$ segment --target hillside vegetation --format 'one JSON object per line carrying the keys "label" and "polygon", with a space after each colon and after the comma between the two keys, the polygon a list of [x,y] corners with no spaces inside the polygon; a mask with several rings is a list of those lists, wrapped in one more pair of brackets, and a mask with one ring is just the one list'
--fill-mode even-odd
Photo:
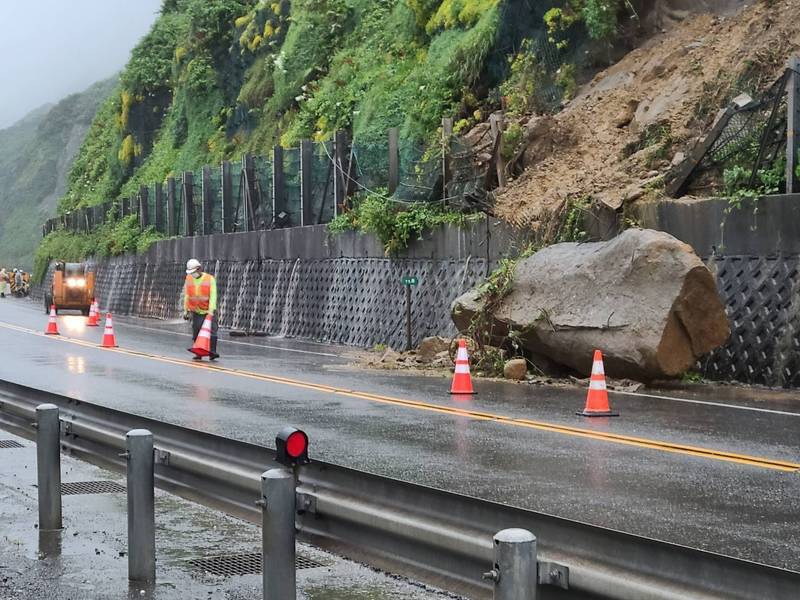
{"label": "hillside vegetation", "polygon": [[[70,173],[60,212],[137,194],[138,186],[164,180],[169,176],[250,153],[268,156],[273,145],[296,146],[301,139],[329,140],[337,129],[348,129],[360,143],[385,139],[387,128],[399,127],[402,141],[423,147],[437,140],[442,116],[454,117],[456,133],[465,132],[499,108],[553,111],[574,94],[577,80],[584,79],[631,47],[636,3],[620,0],[555,0],[533,3],[525,0],[164,0],[161,13],[150,32],[134,49],[117,88],[101,106]],[[53,258],[114,254],[144,248],[155,238],[151,231],[140,237],[132,220],[107,226],[101,235],[84,236],[58,231],[48,236],[37,254],[38,272]]]}
{"label": "hillside vegetation", "polygon": [[[443,116],[455,116],[462,131],[501,106],[510,57],[521,48],[524,38],[546,39],[549,19],[555,37],[585,21],[593,38],[614,36],[616,19],[626,13],[621,0],[574,0],[533,3],[514,0],[167,0],[152,30],[133,51],[118,88],[102,106],[71,173],[61,209],[96,204],[123,195],[133,195],[140,184],[163,180],[169,175],[250,152],[266,156],[274,144],[294,146],[302,139],[329,139],[337,128],[348,128],[362,142],[384,137],[388,127],[400,126],[402,139],[423,142],[433,139]],[[559,90],[570,91],[575,84],[562,77]],[[555,73],[560,63],[557,50],[548,67]]]}
{"label": "hillside vegetation", "polygon": [[57,104],[40,107],[9,128],[0,131],[0,265],[31,268],[34,251],[40,239],[42,223],[55,213],[57,199],[65,192],[67,173],[102,100],[108,96],[115,85],[115,79],[92,85],[85,92],[69,96]]}

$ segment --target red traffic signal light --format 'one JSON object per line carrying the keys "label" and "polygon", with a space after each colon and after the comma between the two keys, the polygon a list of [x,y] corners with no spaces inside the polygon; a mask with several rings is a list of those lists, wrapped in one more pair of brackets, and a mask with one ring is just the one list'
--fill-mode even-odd
{"label": "red traffic signal light", "polygon": [[305,432],[290,426],[287,426],[280,431],[276,437],[276,460],[284,466],[291,467],[308,464],[310,460],[308,456],[308,437]]}

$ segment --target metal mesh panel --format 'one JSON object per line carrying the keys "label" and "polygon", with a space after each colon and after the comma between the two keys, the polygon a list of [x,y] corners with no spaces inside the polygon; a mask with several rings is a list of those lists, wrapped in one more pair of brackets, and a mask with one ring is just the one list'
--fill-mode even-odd
{"label": "metal mesh panel", "polygon": [[192,189],[193,187],[193,207],[192,216],[193,230],[197,236],[202,234],[202,169],[199,169],[193,172]]}
{"label": "metal mesh panel", "polygon": [[357,188],[375,190],[388,187],[388,158],[389,154],[388,139],[379,141],[363,142],[355,140],[352,145],[353,165],[351,171],[358,182]]}
{"label": "metal mesh panel", "polygon": [[256,194],[259,200],[259,209],[257,213],[257,218],[258,228],[263,229],[271,227],[274,220],[273,209],[273,166],[272,161],[264,157],[255,157],[255,180]]}
{"label": "metal mesh panel", "polygon": [[[210,575],[218,577],[228,577],[258,574],[262,573],[262,554],[258,552],[246,554],[235,554],[201,558],[185,561],[190,569],[198,575]],[[295,559],[295,569],[303,569],[319,568],[325,565],[305,556],[297,555]]]}
{"label": "metal mesh panel", "polygon": [[443,150],[441,146],[426,146],[414,143],[401,143],[399,147],[400,161],[400,179],[399,186],[395,194],[396,198],[407,201],[434,201],[443,199],[442,180]]}
{"label": "metal mesh panel", "polygon": [[724,301],[732,331],[729,343],[711,354],[698,365],[702,373],[712,379],[744,381],[748,383],[792,387],[800,386],[800,299],[798,295],[800,280],[800,259],[796,257],[734,257],[717,259],[709,266],[716,271],[718,288]]}
{"label": "metal mesh panel", "polygon": [[286,211],[288,215],[288,221],[286,226],[299,226],[301,223],[300,182],[300,152],[298,148],[284,149],[284,169],[286,200]]}
{"label": "metal mesh panel", "polygon": [[126,488],[118,483],[111,481],[87,481],[83,482],[69,482],[61,484],[61,495],[103,494],[112,493],[125,493]]}
{"label": "metal mesh panel", "polygon": [[312,197],[310,213],[312,218],[310,224],[328,223],[333,219],[334,215],[335,198],[333,148],[333,142],[321,142],[313,145],[313,149],[311,169],[312,177],[311,195]]}
{"label": "metal mesh panel", "polygon": [[208,191],[210,200],[210,215],[211,221],[209,225],[209,233],[220,233],[223,231],[222,212],[222,175],[220,166],[211,167],[209,179],[206,183],[209,187]]}
{"label": "metal mesh panel", "polygon": [[23,448],[23,445],[14,440],[4,440],[0,439],[0,449],[6,449]]}
{"label": "metal mesh panel", "polygon": [[[405,304],[402,276],[417,276],[421,284],[412,293],[413,339],[417,342],[431,334],[456,334],[448,308],[456,297],[482,280],[488,270],[484,259],[465,261],[420,259],[340,258],[301,261],[282,260],[220,261],[205,266],[218,278],[219,318],[222,327],[270,334],[321,340],[366,347],[381,343],[400,348],[405,341],[404,324]],[[97,276],[100,303],[114,313],[169,319],[180,316],[180,295],[184,276],[182,264],[146,264],[125,259],[113,259],[98,265]]]}
{"label": "metal mesh panel", "polygon": [[186,230],[183,215],[183,208],[185,200],[184,195],[182,182],[178,179],[175,183],[176,184],[174,208],[173,218],[176,225],[177,234],[180,236],[186,235]]}
{"label": "metal mesh panel", "polygon": [[[737,110],[732,116],[698,166],[695,171],[707,170],[725,164],[742,163],[755,169],[768,166],[777,159],[780,147],[785,144],[786,134],[786,96],[785,92],[786,78],[785,74],[753,102]],[[759,149],[763,146],[761,164],[757,164],[759,156]]]}
{"label": "metal mesh panel", "polygon": [[231,163],[232,194],[232,209],[231,213],[233,221],[233,231],[245,231],[245,226],[244,222],[245,214],[243,192],[242,169],[241,164],[237,163]]}

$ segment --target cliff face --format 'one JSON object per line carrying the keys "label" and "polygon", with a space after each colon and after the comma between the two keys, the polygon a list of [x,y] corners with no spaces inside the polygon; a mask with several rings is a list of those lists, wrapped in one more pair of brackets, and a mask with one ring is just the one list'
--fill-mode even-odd
{"label": "cliff face", "polygon": [[0,265],[31,268],[35,248],[40,239],[42,222],[54,214],[58,198],[65,192],[67,175],[100,103],[113,90],[115,79],[93,85],[84,92],[67,97],[57,104],[40,107],[9,128],[0,131]]}

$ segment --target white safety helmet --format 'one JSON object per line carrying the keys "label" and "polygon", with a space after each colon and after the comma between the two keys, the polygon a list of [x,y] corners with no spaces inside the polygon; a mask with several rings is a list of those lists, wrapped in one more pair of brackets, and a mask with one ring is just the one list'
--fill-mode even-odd
{"label": "white safety helmet", "polygon": [[191,274],[196,271],[202,268],[201,262],[193,258],[188,261],[186,265],[186,273]]}

